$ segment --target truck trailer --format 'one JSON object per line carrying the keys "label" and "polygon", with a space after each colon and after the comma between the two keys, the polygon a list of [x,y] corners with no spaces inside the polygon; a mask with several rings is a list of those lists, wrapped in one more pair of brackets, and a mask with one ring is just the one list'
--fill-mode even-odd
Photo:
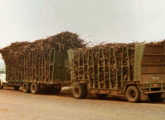
{"label": "truck trailer", "polygon": [[56,35],[48,37],[49,38],[33,41],[35,42],[20,42],[12,43],[11,45],[4,48],[0,50],[6,66],[6,83],[2,83],[1,86],[15,87],[13,88],[17,91],[21,86],[23,92],[28,93],[30,92],[35,94],[45,90],[50,90],[56,93],[60,93],[62,85],[63,86],[67,86],[71,84],[70,77],[70,70],[69,59],[67,51],[70,49],[82,48],[85,47],[84,41],[79,38],[77,34],[66,31]]}
{"label": "truck trailer", "polygon": [[[42,90],[46,89],[48,90],[49,89],[55,92],[55,93],[59,93],[61,89],[62,86],[69,85],[70,83],[70,72],[68,59],[67,52],[63,51],[57,51],[54,49],[50,49],[47,53],[43,50],[33,50],[25,52],[23,54],[22,58],[19,59],[21,60],[15,61],[10,66],[6,65],[6,78],[7,82],[2,85],[5,86],[14,87],[15,90],[18,90],[21,86],[23,92],[27,93],[31,92],[32,93],[38,93]],[[22,62],[24,66],[17,66],[18,62]],[[9,70],[10,68],[10,72],[8,72]]]}
{"label": "truck trailer", "polygon": [[71,80],[73,87],[72,93],[75,98],[85,98],[89,93],[94,94],[101,97],[104,97],[108,95],[122,95],[126,96],[127,100],[130,102],[136,102],[140,101],[143,96],[150,98],[152,100],[161,100],[162,93],[165,93],[165,41],[155,43],[144,43],[122,44],[110,44],[97,46],[92,48],[84,49],[79,49],[75,51],[70,51],[70,56],[72,60]]}
{"label": "truck trailer", "polygon": [[81,39],[79,39],[77,35],[69,32],[65,32],[55,36],[49,37],[46,39],[36,41],[32,43],[26,42],[21,42],[15,43],[1,50],[2,55],[6,65],[6,83],[2,83],[1,86],[7,86],[14,87],[15,90],[18,90],[21,86],[23,92],[28,93],[30,92],[35,94],[40,92],[43,90],[50,90],[56,93],[60,93],[61,87],[64,86],[72,86],[72,93],[75,98],[86,98],[88,94],[94,94],[100,97],[105,97],[109,95],[122,95],[126,96],[127,100],[131,102],[137,102],[141,100],[142,96],[146,96],[152,100],[161,100],[161,96],[165,91],[165,42],[143,43],[120,44],[118,43],[102,45],[87,48]]}

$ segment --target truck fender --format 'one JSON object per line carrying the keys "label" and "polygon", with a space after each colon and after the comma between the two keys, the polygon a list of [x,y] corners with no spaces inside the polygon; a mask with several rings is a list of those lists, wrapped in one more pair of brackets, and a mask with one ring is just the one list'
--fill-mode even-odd
{"label": "truck fender", "polygon": [[129,86],[136,86],[139,90],[141,92],[137,84],[126,84],[123,90],[124,96],[126,93],[126,91]]}

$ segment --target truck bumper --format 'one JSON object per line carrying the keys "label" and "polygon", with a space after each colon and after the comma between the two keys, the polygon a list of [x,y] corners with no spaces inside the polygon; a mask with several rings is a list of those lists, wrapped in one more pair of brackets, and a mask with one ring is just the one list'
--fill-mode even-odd
{"label": "truck bumper", "polygon": [[158,93],[165,93],[165,82],[158,82],[160,83],[156,82],[152,82],[152,83],[145,84],[141,84],[141,89],[145,94]]}

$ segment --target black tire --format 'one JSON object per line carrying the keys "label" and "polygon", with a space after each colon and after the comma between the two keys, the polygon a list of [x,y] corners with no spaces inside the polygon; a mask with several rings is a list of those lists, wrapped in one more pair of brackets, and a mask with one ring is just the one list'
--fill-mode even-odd
{"label": "black tire", "polygon": [[129,86],[126,91],[126,97],[128,101],[133,103],[138,102],[139,102],[140,98],[140,93],[137,87],[135,86]]}
{"label": "black tire", "polygon": [[14,86],[15,91],[16,90],[19,90],[20,86]]}
{"label": "black tire", "polygon": [[22,86],[22,91],[25,93],[29,93],[30,91],[30,85],[27,83],[23,83]]}
{"label": "black tire", "polygon": [[87,85],[86,84],[82,84],[83,92],[83,98],[86,98],[88,94],[87,87]]}
{"label": "black tire", "polygon": [[105,94],[96,94],[96,97],[99,98],[105,98],[109,95]]}
{"label": "black tire", "polygon": [[31,93],[35,94],[39,93],[40,89],[38,84],[37,83],[33,83],[30,85],[30,89]]}
{"label": "black tire", "polygon": [[0,81],[0,89],[3,89],[3,86],[1,80]]}
{"label": "black tire", "polygon": [[154,102],[158,102],[163,100],[161,97],[162,94],[160,93],[157,93],[153,94],[149,94],[148,96],[150,100]]}
{"label": "black tire", "polygon": [[59,86],[55,88],[54,87],[54,92],[55,94],[59,94],[61,92],[61,88],[63,87]]}
{"label": "black tire", "polygon": [[85,98],[87,97],[87,89],[85,84],[76,84],[74,85],[73,86],[72,93],[74,97],[78,99]]}
{"label": "black tire", "polygon": [[0,89],[3,89],[3,85],[0,85]]}

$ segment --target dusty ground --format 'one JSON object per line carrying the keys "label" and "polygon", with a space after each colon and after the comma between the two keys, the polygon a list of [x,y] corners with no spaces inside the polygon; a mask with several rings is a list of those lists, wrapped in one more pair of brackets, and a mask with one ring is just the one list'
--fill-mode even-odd
{"label": "dusty ground", "polygon": [[165,106],[164,102],[160,103],[129,103],[124,100],[119,99],[115,99],[109,98],[110,99],[99,100],[94,98],[90,98],[81,100],[78,100],[73,98],[68,94],[64,92],[60,95],[56,96],[57,95],[47,94],[38,95],[30,94],[26,94],[20,91],[17,91],[6,89],[2,90],[0,90],[0,120],[165,120]]}

